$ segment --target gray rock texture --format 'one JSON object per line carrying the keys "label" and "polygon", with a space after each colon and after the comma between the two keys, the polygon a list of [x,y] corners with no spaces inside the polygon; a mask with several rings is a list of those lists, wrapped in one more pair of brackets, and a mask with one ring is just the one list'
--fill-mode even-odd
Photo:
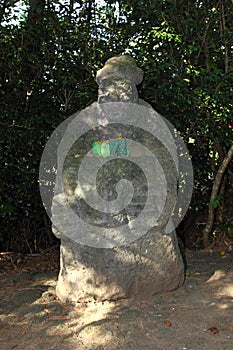
{"label": "gray rock texture", "polygon": [[63,237],[61,243],[60,272],[57,287],[57,296],[64,302],[79,302],[86,301],[92,298],[99,301],[108,300],[115,300],[127,298],[146,299],[150,297],[154,294],[169,291],[177,288],[182,284],[184,276],[183,271],[183,263],[179,251],[175,234],[171,235],[162,235],[162,230],[158,232],[151,230],[148,234],[137,241],[127,246],[110,249],[102,249],[79,245],[70,239]]}
{"label": "gray rock texture", "polygon": [[142,82],[143,77],[143,73],[141,69],[136,66],[135,60],[128,56],[116,56],[118,57],[113,57],[107,61],[102,69],[97,72],[96,80],[99,86],[98,99],[98,103],[111,102],[119,102],[117,101],[125,102],[138,103],[138,95],[136,86]]}
{"label": "gray rock texture", "polygon": [[[155,222],[148,231],[137,239],[127,244],[110,248],[99,248],[80,244],[67,237],[54,226],[53,231],[56,236],[61,239],[60,270],[56,291],[59,298],[64,302],[80,302],[93,298],[97,300],[116,300],[126,298],[139,298],[144,299],[158,293],[169,291],[177,288],[182,285],[184,278],[184,266],[177,242],[175,230],[166,235],[166,227],[170,219],[176,199],[177,185],[176,170],[172,161],[171,156],[165,147],[148,133],[135,127],[110,124],[106,126],[104,130],[94,129],[85,134],[73,144],[66,157],[63,169],[63,181],[66,198],[74,213],[84,221],[96,227],[110,228],[117,237],[122,225],[133,227],[134,219],[139,217],[141,211],[146,208],[150,223]],[[130,157],[121,158],[117,157],[111,158],[109,162],[104,163],[97,175],[96,187],[99,194],[106,201],[110,203],[117,198],[116,185],[122,179],[129,181],[133,189],[132,201],[122,210],[118,213],[109,213],[91,208],[86,202],[88,195],[84,195],[78,190],[79,184],[77,175],[81,164],[84,158],[90,157],[86,163],[90,168],[86,180],[88,184],[95,167],[95,163],[98,159],[87,153],[90,149],[92,142],[100,136],[106,141],[106,137],[114,139],[120,133],[133,142],[128,144],[131,152]],[[142,70],[137,67],[135,61],[129,56],[112,57],[97,74],[97,81],[99,88],[98,106],[109,102],[124,102],[142,105],[144,102],[139,101],[136,85],[142,81],[143,75]],[[160,197],[164,195],[161,187],[161,194],[158,189],[154,192],[153,188],[159,187],[161,183],[160,173],[148,175],[153,185],[149,188],[144,172],[135,162],[143,154],[138,154],[134,145],[134,140],[138,141],[155,153],[164,174],[167,188],[166,201],[161,215],[153,220],[153,214]],[[150,164],[150,158],[145,153],[144,162]],[[140,224],[134,230],[140,231]],[[57,210],[53,209],[53,217]],[[92,187],[88,193],[92,193]]]}

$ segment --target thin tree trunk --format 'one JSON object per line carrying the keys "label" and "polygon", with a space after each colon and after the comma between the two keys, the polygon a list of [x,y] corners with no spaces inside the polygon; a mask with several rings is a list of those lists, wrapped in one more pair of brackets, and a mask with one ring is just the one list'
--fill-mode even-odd
{"label": "thin tree trunk", "polygon": [[220,29],[221,39],[222,39],[224,43],[223,43],[225,50],[224,54],[225,68],[225,73],[228,74],[229,70],[229,59],[228,44],[225,38],[226,29],[226,25],[225,12],[224,1],[222,0],[220,6]]}
{"label": "thin tree trunk", "polygon": [[212,189],[211,195],[209,203],[209,208],[208,219],[205,227],[202,234],[203,244],[206,248],[209,244],[209,236],[213,227],[214,221],[214,217],[215,209],[212,203],[216,198],[219,192],[219,190],[221,183],[223,177],[228,165],[232,159],[233,155],[233,145],[232,145],[229,150],[217,172]]}
{"label": "thin tree trunk", "polygon": [[43,28],[43,13],[45,6],[45,0],[29,0],[29,5],[28,16],[26,26],[26,31],[23,37],[22,50],[23,48],[22,63],[22,70],[24,81],[23,95],[23,99],[22,103],[24,112],[29,111],[29,104],[33,90],[33,84],[34,80],[38,78],[41,73],[40,52],[40,48],[43,41],[43,37],[44,33]]}

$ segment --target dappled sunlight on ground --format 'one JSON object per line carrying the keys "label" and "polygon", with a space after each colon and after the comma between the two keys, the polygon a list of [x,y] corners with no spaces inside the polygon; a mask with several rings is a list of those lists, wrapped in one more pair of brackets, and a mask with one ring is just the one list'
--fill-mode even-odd
{"label": "dappled sunlight on ground", "polygon": [[201,350],[206,349],[206,343],[211,350],[232,350],[233,334],[233,274],[232,270],[233,262],[233,256],[222,257],[218,254],[197,253],[193,252],[188,255],[188,266],[185,283],[181,288],[170,293],[158,294],[149,300],[141,301],[126,300],[115,302],[96,302],[91,296],[89,301],[72,305],[66,305],[57,299],[55,291],[58,270],[48,272],[33,271],[31,264],[29,271],[24,267],[18,269],[8,270],[3,269],[1,274],[2,282],[2,290],[0,290],[0,334],[1,350],[9,350],[13,349],[22,350],[101,350],[163,350],[171,348],[175,350]]}
{"label": "dappled sunlight on ground", "polygon": [[[224,283],[224,285],[223,286],[219,288],[218,293],[219,296],[224,296],[233,298],[233,282],[231,283]],[[233,300],[232,301],[233,303]]]}

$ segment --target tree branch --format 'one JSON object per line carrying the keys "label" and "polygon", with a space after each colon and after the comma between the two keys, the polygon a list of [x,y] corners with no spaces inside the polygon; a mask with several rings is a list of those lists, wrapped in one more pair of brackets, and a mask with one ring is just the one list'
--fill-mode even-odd
{"label": "tree branch", "polygon": [[212,190],[209,203],[209,208],[208,219],[205,227],[202,234],[203,242],[204,247],[207,247],[209,244],[209,236],[213,227],[214,221],[214,215],[215,209],[212,203],[216,198],[218,194],[222,179],[228,165],[232,159],[233,155],[233,145],[232,145],[229,150],[217,172],[212,189]]}

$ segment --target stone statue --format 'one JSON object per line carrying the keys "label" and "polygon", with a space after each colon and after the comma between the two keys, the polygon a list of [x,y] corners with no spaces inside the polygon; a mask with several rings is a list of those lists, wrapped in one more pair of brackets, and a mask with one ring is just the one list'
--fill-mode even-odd
{"label": "stone statue", "polygon": [[[141,156],[134,146],[136,141],[140,142],[152,152],[156,153],[158,163],[162,164],[166,179],[167,187],[167,197],[164,210],[153,227],[133,241],[129,241],[122,245],[105,247],[80,244],[67,236],[54,225],[53,232],[61,241],[60,271],[57,286],[57,295],[64,302],[79,302],[89,300],[90,296],[99,301],[129,298],[138,298],[143,299],[151,296],[156,293],[163,293],[177,288],[182,285],[184,278],[184,267],[177,241],[175,230],[166,235],[166,228],[169,221],[176,198],[177,184],[177,179],[171,175],[171,159],[166,149],[158,140],[154,141],[149,132],[143,132],[140,128],[134,127],[134,114],[131,125],[111,124],[95,128],[88,132],[74,144],[68,154],[64,163],[63,176],[64,190],[73,211],[84,221],[96,228],[101,227],[112,230],[112,237],[117,237],[123,224],[127,227],[130,235],[130,229],[142,210],[150,211],[160,197],[152,191],[161,180],[159,171],[156,176],[152,173],[148,175],[152,182],[152,189],[149,189],[144,172],[133,162]],[[130,104],[135,108],[146,103],[138,99],[137,85],[141,83],[143,76],[142,70],[136,66],[135,60],[128,56],[117,56],[108,60],[103,68],[97,72],[96,80],[99,86],[98,101],[93,108],[108,108],[109,102],[114,104],[108,111],[116,111],[119,102]],[[123,178],[129,180],[135,190],[129,205],[118,213],[109,213],[92,208],[86,203],[92,190],[91,186],[85,195],[80,189],[79,182],[77,175],[84,156],[87,151],[90,162],[86,164],[102,161],[103,165],[98,173],[96,187],[102,198],[110,203],[116,200],[116,191],[114,186]],[[119,141],[124,140],[124,149],[129,150],[128,154],[114,150],[110,153],[110,147],[119,146]],[[93,168],[87,171],[85,182],[92,178]],[[56,211],[56,195],[53,206],[53,217],[59,216]],[[150,163],[150,156],[145,156],[143,161]],[[146,195],[151,191],[149,203]],[[126,148],[125,140],[135,140],[128,143]],[[135,229],[137,233],[140,229],[140,224]],[[101,142],[105,144],[101,151]],[[149,221],[154,219],[149,215]],[[80,225],[76,230],[82,230]]]}

